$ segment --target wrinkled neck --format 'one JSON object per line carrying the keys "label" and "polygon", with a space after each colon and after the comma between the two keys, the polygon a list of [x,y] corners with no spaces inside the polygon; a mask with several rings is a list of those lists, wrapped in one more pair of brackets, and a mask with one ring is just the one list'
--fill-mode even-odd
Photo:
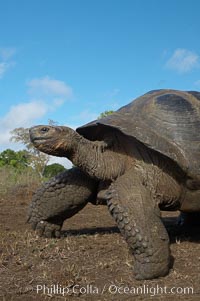
{"label": "wrinkled neck", "polygon": [[68,158],[72,161],[74,165],[80,168],[92,177],[99,179],[105,180],[109,179],[110,180],[117,178],[119,175],[124,173],[125,167],[124,157],[120,154],[115,152],[114,146],[112,149],[107,146],[106,142],[102,141],[91,141],[86,139],[75,132],[75,136],[72,140],[73,142],[70,149],[68,154]]}

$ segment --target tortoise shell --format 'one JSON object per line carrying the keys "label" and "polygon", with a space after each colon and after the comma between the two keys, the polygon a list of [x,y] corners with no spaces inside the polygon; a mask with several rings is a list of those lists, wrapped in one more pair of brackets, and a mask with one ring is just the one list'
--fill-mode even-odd
{"label": "tortoise shell", "polygon": [[186,92],[182,91],[165,89],[166,90],[157,90],[151,91],[140,97],[134,100],[130,103],[104,118],[96,120],[77,129],[78,133],[91,140],[101,140],[101,133],[110,128],[117,129],[124,134],[135,138],[150,148],[165,155],[174,161],[186,172],[193,178],[200,177],[200,93],[193,91]]}

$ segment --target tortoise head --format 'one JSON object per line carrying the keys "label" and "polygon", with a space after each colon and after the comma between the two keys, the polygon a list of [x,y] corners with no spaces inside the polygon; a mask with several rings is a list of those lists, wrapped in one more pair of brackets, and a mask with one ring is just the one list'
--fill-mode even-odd
{"label": "tortoise head", "polygon": [[72,129],[67,127],[61,126],[37,125],[39,126],[32,127],[29,131],[30,135],[30,139],[34,146],[39,150],[50,155],[65,157],[67,157],[67,155],[71,148],[71,145],[73,141],[75,135],[75,131]]}

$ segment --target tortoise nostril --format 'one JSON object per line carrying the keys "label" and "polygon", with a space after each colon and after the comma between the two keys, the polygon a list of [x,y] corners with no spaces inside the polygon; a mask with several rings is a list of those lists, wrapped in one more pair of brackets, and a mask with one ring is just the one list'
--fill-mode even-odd
{"label": "tortoise nostril", "polygon": [[43,127],[43,129],[42,127],[40,131],[43,133],[45,133],[49,131],[49,128],[47,127]]}

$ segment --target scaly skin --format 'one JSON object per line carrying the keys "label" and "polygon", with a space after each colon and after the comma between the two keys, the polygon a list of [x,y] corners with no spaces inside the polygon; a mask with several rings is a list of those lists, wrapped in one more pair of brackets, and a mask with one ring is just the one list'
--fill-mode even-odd
{"label": "scaly skin", "polygon": [[29,209],[28,217],[28,221],[40,236],[51,237],[55,236],[58,237],[60,236],[60,231],[63,223],[65,219],[69,218],[75,214],[79,211],[91,200],[96,199],[97,187],[97,182],[89,177],[83,172],[78,168],[73,168],[58,175],[54,178],[47,182],[43,184],[43,186],[37,190],[33,197],[32,202]]}
{"label": "scaly skin", "polygon": [[[164,276],[169,272],[170,260],[169,238],[165,228],[160,217],[160,212],[157,201],[159,199],[154,199],[156,191],[159,190],[159,179],[157,179],[157,186],[154,186],[155,180],[150,186],[150,180],[146,186],[145,179],[146,177],[149,181],[153,174],[156,176],[156,172],[161,172],[158,170],[154,170],[154,166],[146,166],[145,175],[143,170],[135,167],[131,169],[124,175],[118,178],[115,183],[113,183],[107,193],[107,202],[109,210],[115,220],[135,259],[134,266],[135,279],[150,279]],[[180,196],[179,186],[175,187],[175,181],[166,174],[160,175],[162,180],[169,178],[165,183],[170,185],[166,187],[166,194],[169,190],[172,197],[177,196],[177,202]],[[161,200],[169,199],[169,195],[163,195]]]}

